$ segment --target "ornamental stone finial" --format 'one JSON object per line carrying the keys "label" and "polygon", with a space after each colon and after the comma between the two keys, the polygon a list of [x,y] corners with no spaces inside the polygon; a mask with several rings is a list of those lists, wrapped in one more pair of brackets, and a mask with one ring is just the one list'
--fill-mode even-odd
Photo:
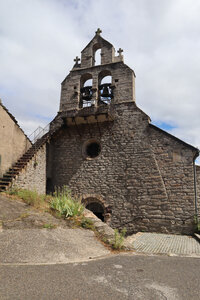
{"label": "ornamental stone finial", "polygon": [[119,48],[119,50],[117,51],[119,54],[119,56],[122,56],[123,49]]}
{"label": "ornamental stone finial", "polygon": [[76,58],[74,60],[77,65],[78,63],[80,60],[80,59],[77,55]]}
{"label": "ornamental stone finial", "polygon": [[100,35],[102,32],[102,31],[99,27],[96,32],[95,31],[96,35]]}

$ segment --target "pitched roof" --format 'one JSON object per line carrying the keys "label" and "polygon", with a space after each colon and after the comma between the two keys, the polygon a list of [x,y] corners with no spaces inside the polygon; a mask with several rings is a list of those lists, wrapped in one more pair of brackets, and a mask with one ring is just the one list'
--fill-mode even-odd
{"label": "pitched roof", "polygon": [[191,149],[196,151],[198,153],[197,157],[199,154],[199,149],[187,143],[171,134],[152,124],[150,122],[149,126],[162,133],[175,140],[180,143],[181,143],[185,146],[191,148]]}

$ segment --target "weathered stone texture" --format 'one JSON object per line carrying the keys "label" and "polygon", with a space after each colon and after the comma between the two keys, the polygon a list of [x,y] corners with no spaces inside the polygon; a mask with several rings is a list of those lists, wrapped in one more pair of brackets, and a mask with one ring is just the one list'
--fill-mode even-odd
{"label": "weathered stone texture", "polygon": [[200,166],[196,166],[196,177],[197,193],[197,203],[198,215],[200,219]]}
{"label": "weathered stone texture", "polygon": [[[195,213],[193,160],[198,154],[198,150],[150,124],[149,117],[135,105],[135,72],[124,64],[121,51],[116,58],[114,47],[100,36],[100,29],[95,36],[87,46],[83,49],[80,63],[76,62],[72,70],[62,84],[60,111],[50,128],[56,128],[58,123],[62,128],[52,137],[48,150],[48,164],[47,169],[48,179],[51,184],[51,190],[55,186],[68,185],[74,193],[80,195],[86,204],[91,203],[92,199],[101,204],[104,208],[105,221],[115,228],[127,228],[129,232],[146,231],[180,233],[190,233],[193,229],[193,217]],[[84,147],[91,140],[99,142],[101,147],[100,155],[93,159],[86,157]],[[101,49],[101,65],[95,66],[95,53],[96,49]],[[106,76],[112,76],[112,84],[102,85],[102,79]],[[93,79],[92,84],[85,89],[84,84],[89,79]],[[104,101],[104,97],[110,100],[110,105]],[[108,91],[108,85],[111,90],[110,94],[103,90]],[[87,103],[89,107],[84,107]]]}
{"label": "weathered stone texture", "polygon": [[152,148],[156,158],[158,165],[166,190],[168,202],[168,217],[172,217],[174,225],[177,229],[177,232],[181,227],[184,233],[188,229],[190,226],[192,231],[194,223],[195,203],[194,178],[193,159],[196,153],[195,148],[189,147],[183,142],[171,136],[159,129],[155,127],[150,125],[149,132],[149,137],[151,142]]}
{"label": "weathered stone texture", "polygon": [[16,179],[12,184],[16,186],[23,189],[28,189],[34,191],[34,190],[41,194],[45,194],[46,192],[46,144],[41,147],[27,165],[20,173]]}
{"label": "weathered stone texture", "polygon": [[[181,144],[156,132],[151,128],[149,133],[149,125],[148,118],[133,102],[115,105],[112,107],[114,122],[99,123],[100,131],[97,124],[85,125],[79,125],[78,129],[74,126],[63,128],[55,135],[51,142],[50,149],[52,159],[51,173],[53,186],[69,185],[74,193],[81,195],[99,195],[112,208],[110,226],[120,228],[126,227],[129,233],[139,231],[176,232],[191,232],[191,219],[184,226],[183,221],[192,214],[194,205],[193,172],[191,158],[191,150]],[[93,159],[86,159],[83,154],[83,146],[86,140],[95,139],[101,143],[101,152],[99,156]],[[172,149],[179,151],[183,155],[182,163],[172,161],[173,154]]]}
{"label": "weathered stone texture", "polygon": [[[60,107],[60,111],[78,109],[80,100],[80,92],[82,77],[87,74],[92,76],[93,82],[93,89],[98,90],[98,87],[102,78],[102,65],[93,67],[86,69],[88,70],[82,69],[76,69],[71,71],[62,84],[61,96]],[[114,91],[115,104],[126,102],[131,102],[135,101],[135,76],[133,71],[127,66],[121,62],[117,62],[119,63],[107,64],[104,71],[111,73],[112,79],[112,84],[115,86]],[[93,100],[97,103],[98,97],[98,93],[94,93]]]}
{"label": "weathered stone texture", "polygon": [[31,144],[31,143],[27,137],[19,126],[16,120],[2,104],[0,101],[0,177],[4,176],[3,175],[12,165],[15,162],[30,148]]}

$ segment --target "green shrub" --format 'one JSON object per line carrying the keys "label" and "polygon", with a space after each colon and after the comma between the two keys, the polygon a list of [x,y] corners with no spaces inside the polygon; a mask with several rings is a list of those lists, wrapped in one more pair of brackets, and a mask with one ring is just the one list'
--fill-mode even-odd
{"label": "green shrub", "polygon": [[15,186],[13,186],[8,190],[5,192],[8,193],[10,195],[17,195],[19,190],[20,189]]}
{"label": "green shrub", "polygon": [[80,223],[81,227],[88,229],[94,230],[94,223],[91,219],[84,217],[82,218]]}
{"label": "green shrub", "polygon": [[76,198],[77,197],[72,197],[71,192],[65,185],[63,188],[57,188],[53,198],[50,203],[50,207],[56,210],[63,216],[67,218],[68,217],[80,216],[83,212],[84,211],[84,207],[81,203],[80,199]]}
{"label": "green shrub", "polygon": [[23,190],[18,190],[17,196],[18,196],[22,199],[28,204],[33,206],[40,207],[44,202],[45,196],[43,195],[39,195],[36,191],[32,191],[24,189],[25,190],[21,189]]}
{"label": "green shrub", "polygon": [[47,223],[43,225],[43,228],[50,229],[55,229],[56,227],[56,225],[55,224]]}
{"label": "green shrub", "polygon": [[122,249],[123,247],[124,238],[127,230],[126,229],[127,228],[122,229],[120,233],[116,228],[114,231],[115,232],[114,239],[111,244],[113,248],[113,249],[118,250]]}
{"label": "green shrub", "polygon": [[37,207],[39,207],[38,208],[43,206],[45,201],[45,195],[41,195],[36,192],[37,191],[33,191],[26,189],[20,189],[16,187],[13,187],[7,192],[11,195],[15,195],[20,198],[25,202],[30,205]]}
{"label": "green shrub", "polygon": [[195,215],[194,217],[195,231],[200,232],[200,222],[199,218]]}

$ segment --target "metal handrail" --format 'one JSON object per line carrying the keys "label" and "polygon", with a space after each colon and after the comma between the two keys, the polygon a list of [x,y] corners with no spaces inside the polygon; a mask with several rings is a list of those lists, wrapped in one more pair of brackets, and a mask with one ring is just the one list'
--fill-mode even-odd
{"label": "metal handrail", "polygon": [[50,124],[51,123],[47,124],[43,129],[40,125],[29,137],[29,138],[32,142],[33,144],[39,139],[47,133],[49,132]]}

